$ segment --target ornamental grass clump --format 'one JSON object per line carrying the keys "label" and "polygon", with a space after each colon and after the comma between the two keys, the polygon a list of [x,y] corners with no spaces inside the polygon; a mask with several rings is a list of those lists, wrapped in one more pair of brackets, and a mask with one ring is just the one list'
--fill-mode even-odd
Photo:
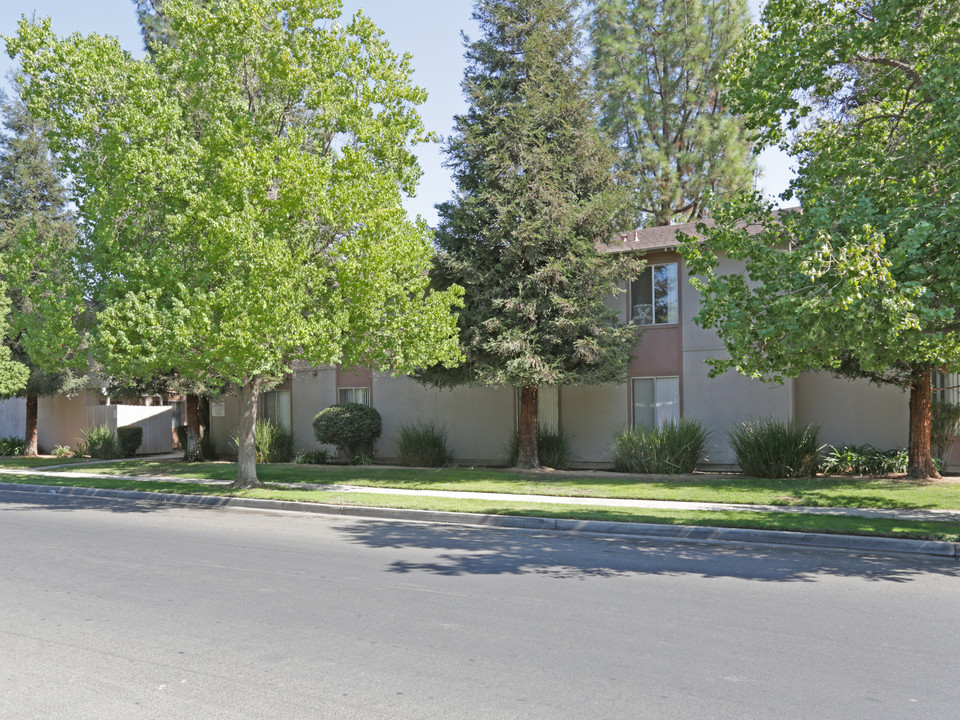
{"label": "ornamental grass clump", "polygon": [[614,466],[618,472],[664,474],[681,474],[693,472],[704,457],[707,433],[699,421],[683,419],[678,422],[671,421],[658,427],[625,428],[615,435]]}
{"label": "ornamental grass clump", "polygon": [[[254,431],[256,459],[256,463],[283,463],[290,462],[293,458],[293,437],[291,431],[281,424],[271,420],[257,420]],[[232,439],[235,446],[239,448],[240,441],[239,436],[239,429],[234,434]]]}
{"label": "ornamental grass clump", "polygon": [[76,444],[75,454],[79,456],[86,455],[96,459],[114,459],[122,456],[120,444],[116,434],[109,426],[104,424],[92,427],[82,433],[80,442]]}
{"label": "ornamental grass clump", "polygon": [[[551,430],[538,429],[537,436],[538,457],[541,466],[556,469],[564,469],[569,467],[571,452],[569,446],[569,438],[560,430],[555,431]],[[511,467],[516,466],[519,458],[520,450],[519,434],[515,430],[507,445],[507,453],[508,463]]]}
{"label": "ornamental grass clump", "polygon": [[399,430],[398,451],[400,462],[405,465],[417,467],[444,467],[452,464],[453,458],[447,447],[447,433],[445,427],[428,421],[411,425],[401,425]]}
{"label": "ornamental grass clump", "polygon": [[745,422],[728,430],[727,435],[737,461],[745,475],[761,478],[780,478],[807,477],[815,475],[820,464],[819,425],[800,425],[791,420],[786,422],[775,418],[768,418],[756,421]]}

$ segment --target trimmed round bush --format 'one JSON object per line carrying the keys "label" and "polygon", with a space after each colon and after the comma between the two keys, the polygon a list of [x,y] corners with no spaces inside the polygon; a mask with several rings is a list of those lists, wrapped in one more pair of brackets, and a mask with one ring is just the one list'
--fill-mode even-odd
{"label": "trimmed round bush", "polygon": [[316,415],[313,422],[315,436],[319,443],[334,445],[346,453],[349,459],[359,456],[372,457],[374,443],[380,437],[382,430],[382,418],[377,410],[367,405],[359,403],[338,403],[327,408]]}
{"label": "trimmed round bush", "polygon": [[143,428],[139,426],[125,426],[117,429],[117,436],[120,452],[123,457],[131,457],[135,455],[142,443],[143,435]]}

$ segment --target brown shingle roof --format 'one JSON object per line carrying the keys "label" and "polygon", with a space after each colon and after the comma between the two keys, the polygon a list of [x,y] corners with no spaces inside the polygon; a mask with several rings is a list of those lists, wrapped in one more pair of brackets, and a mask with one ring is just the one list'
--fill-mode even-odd
{"label": "brown shingle roof", "polygon": [[[677,234],[681,232],[690,236],[704,239],[701,234],[697,232],[697,226],[700,221],[639,229],[617,234],[608,243],[599,245],[599,250],[604,253],[617,253],[673,249],[679,245]],[[747,233],[758,234],[762,229],[760,225],[750,225]],[[714,227],[715,223],[711,218],[701,221],[708,227]],[[790,207],[779,211],[798,211],[800,207]]]}

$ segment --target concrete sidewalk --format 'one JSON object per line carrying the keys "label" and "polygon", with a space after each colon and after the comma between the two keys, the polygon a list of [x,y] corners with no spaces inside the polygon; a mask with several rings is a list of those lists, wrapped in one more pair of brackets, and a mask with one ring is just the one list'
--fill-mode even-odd
{"label": "concrete sidewalk", "polygon": [[[314,490],[371,494],[490,500],[501,502],[516,502],[605,507],[618,507],[706,511],[771,512],[941,522],[960,522],[960,510],[922,509],[889,509],[767,505],[603,498],[432,490],[418,490],[323,484],[295,483],[271,483],[271,485],[292,489]],[[137,476],[52,470],[48,465],[43,469],[14,469],[0,468],[0,474],[68,479],[108,479],[147,482],[151,481],[218,486],[229,486],[231,481],[210,479],[188,479],[170,476]]]}

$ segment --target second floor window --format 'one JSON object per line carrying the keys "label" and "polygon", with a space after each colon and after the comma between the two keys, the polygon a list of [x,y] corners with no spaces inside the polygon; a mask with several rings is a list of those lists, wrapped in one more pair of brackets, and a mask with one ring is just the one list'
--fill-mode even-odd
{"label": "second floor window", "polygon": [[678,267],[677,263],[649,264],[640,275],[631,283],[630,294],[631,321],[637,325],[670,324],[679,323],[679,314]]}

